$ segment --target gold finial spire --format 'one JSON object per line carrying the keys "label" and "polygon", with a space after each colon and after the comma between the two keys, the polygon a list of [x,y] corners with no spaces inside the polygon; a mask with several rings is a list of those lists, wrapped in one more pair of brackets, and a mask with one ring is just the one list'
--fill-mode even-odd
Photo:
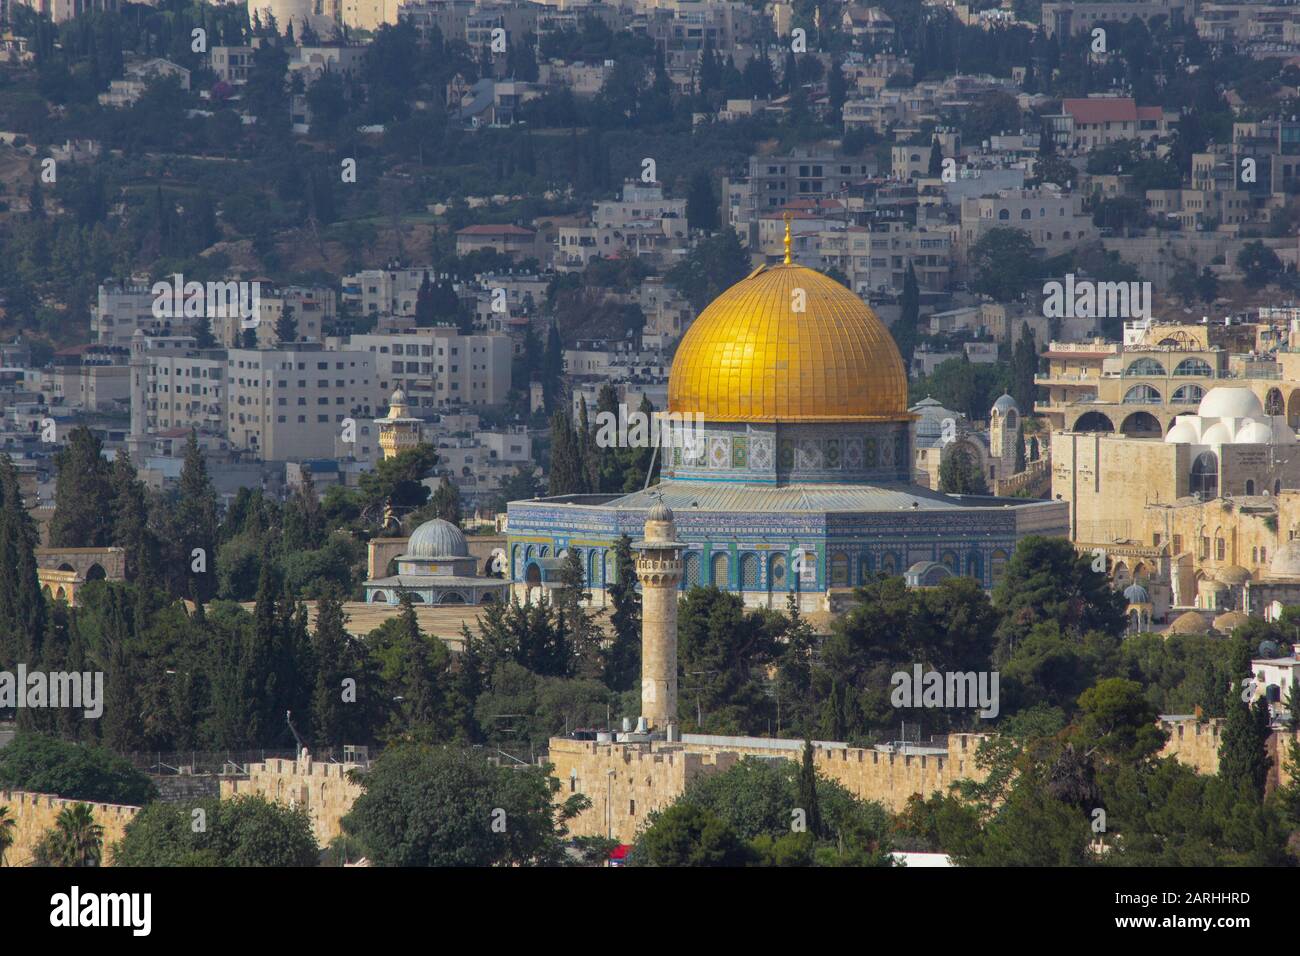
{"label": "gold finial spire", "polygon": [[788,209],[783,216],[785,225],[784,230],[784,264],[792,264],[792,254],[791,250],[792,246],[791,225],[792,214]]}

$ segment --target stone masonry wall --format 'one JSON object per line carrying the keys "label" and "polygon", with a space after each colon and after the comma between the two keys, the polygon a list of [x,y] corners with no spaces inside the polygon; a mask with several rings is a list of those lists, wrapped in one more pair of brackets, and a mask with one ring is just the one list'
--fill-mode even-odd
{"label": "stone masonry wall", "polygon": [[[15,820],[14,842],[5,854],[4,867],[29,866],[34,848],[47,831],[55,826],[58,815],[63,809],[85,801],[69,800],[49,795],[22,791],[0,791],[0,807],[9,807],[9,817]],[[139,810],[137,806],[90,803],[95,821],[103,827],[104,863],[111,866],[111,846],[123,838],[126,826]]]}
{"label": "stone masonry wall", "polygon": [[256,794],[283,804],[305,806],[312,821],[318,844],[323,847],[342,832],[340,822],[362,791],[361,786],[347,779],[348,770],[360,768],[355,764],[316,763],[310,757],[298,760],[276,759],[250,765],[248,778],[221,778],[220,795],[223,800],[239,795]]}

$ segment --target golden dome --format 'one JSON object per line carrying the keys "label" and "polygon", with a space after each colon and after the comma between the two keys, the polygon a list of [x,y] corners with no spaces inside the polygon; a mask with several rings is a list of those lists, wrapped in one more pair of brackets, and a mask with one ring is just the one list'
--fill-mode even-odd
{"label": "golden dome", "polygon": [[[902,360],[890,334],[870,307],[838,282],[806,267],[784,264],[758,270],[723,293],[706,308],[687,331],[675,355],[669,382],[668,411],[703,415],[707,421],[755,422],[860,420],[859,421],[907,420],[907,381]],[[805,310],[794,312],[795,293],[803,289]]]}

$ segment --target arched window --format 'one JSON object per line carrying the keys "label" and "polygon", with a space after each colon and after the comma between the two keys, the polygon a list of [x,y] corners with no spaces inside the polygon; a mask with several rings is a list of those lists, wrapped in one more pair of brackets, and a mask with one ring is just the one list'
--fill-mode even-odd
{"label": "arched window", "polygon": [[683,582],[685,587],[689,588],[700,584],[700,558],[698,553],[694,552],[688,552],[684,561],[684,571]]}
{"label": "arched window", "polygon": [[730,587],[729,572],[729,557],[725,554],[714,554],[711,559],[712,577],[712,584],[719,588],[726,589]]}
{"label": "arched window", "polygon": [[895,554],[891,553],[887,553],[882,556],[880,568],[881,572],[886,575],[891,576],[898,574],[898,560]]}
{"label": "arched window", "polygon": [[1026,221],[1032,219],[1032,214],[1028,208],[1021,209],[1020,219]]}
{"label": "arched window", "polygon": [[1208,377],[1212,376],[1212,370],[1210,365],[1201,359],[1193,358],[1189,358],[1184,360],[1177,365],[1173,373],[1176,376],[1187,376]]}
{"label": "arched window", "polygon": [[1125,376],[1142,376],[1146,377],[1157,376],[1164,376],[1166,372],[1165,367],[1158,361],[1148,357],[1143,357],[1130,364],[1124,372]]}
{"label": "arched window", "polygon": [[1266,395],[1264,404],[1265,408],[1265,413],[1270,416],[1281,416],[1285,415],[1285,402],[1279,389],[1275,388],[1270,388]]}
{"label": "arched window", "polygon": [[1215,539],[1215,552],[1216,560],[1223,561],[1226,559],[1226,543],[1224,538],[1219,537]]}
{"label": "arched window", "polygon": [[1200,385],[1189,383],[1178,387],[1173,393],[1171,399],[1171,403],[1176,404],[1193,405],[1198,404],[1204,396],[1204,390]]}
{"label": "arched window", "polygon": [[1160,392],[1151,385],[1143,384],[1134,386],[1125,393],[1122,403],[1129,404],[1160,404],[1162,401]]}
{"label": "arched window", "polygon": [[768,584],[769,590],[784,590],[787,586],[786,574],[787,568],[785,554],[778,553],[771,556],[769,563],[769,575]]}
{"label": "arched window", "polygon": [[873,574],[874,563],[871,554],[864,553],[859,556],[858,565],[858,584],[865,584]]}
{"label": "arched window", "polygon": [[1009,210],[1005,209],[999,211],[998,217],[1000,221],[1006,221],[1010,219],[1010,215]]}
{"label": "arched window", "polygon": [[759,564],[758,557],[752,553],[747,553],[742,556],[740,565],[741,575],[741,588],[745,590],[757,589],[759,582]]}
{"label": "arched window", "polygon": [[841,553],[832,555],[830,563],[831,587],[849,587],[849,560],[848,555]]}
{"label": "arched window", "polygon": [[968,556],[967,560],[966,571],[967,575],[979,581],[983,581],[982,556],[977,552],[971,552]]}
{"label": "arched window", "polygon": [[940,563],[955,575],[959,572],[957,557],[955,552],[949,550],[942,553],[940,557]]}
{"label": "arched window", "polygon": [[1255,483],[1253,479],[1247,479],[1245,486],[1245,494],[1252,497],[1255,493]]}
{"label": "arched window", "polygon": [[1194,494],[1199,493],[1203,498],[1208,499],[1217,497],[1218,482],[1218,465],[1217,456],[1212,452],[1207,451],[1200,454],[1193,462],[1190,474],[1190,492]]}

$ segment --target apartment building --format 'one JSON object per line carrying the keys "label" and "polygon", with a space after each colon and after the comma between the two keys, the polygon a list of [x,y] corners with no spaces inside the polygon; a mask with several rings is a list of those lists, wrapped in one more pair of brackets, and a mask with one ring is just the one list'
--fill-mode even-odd
{"label": "apartment building", "polygon": [[441,326],[400,332],[361,334],[349,337],[347,348],[371,356],[379,389],[385,396],[400,388],[405,392],[411,405],[419,407],[441,407],[459,404],[478,405],[497,405],[506,401],[511,385],[512,342],[508,335],[497,333],[464,335],[454,328]]}
{"label": "apartment building", "polygon": [[[323,340],[326,327],[332,323],[338,313],[335,292],[327,287],[277,287],[265,285],[259,287],[255,330],[257,346],[264,348],[280,345],[276,330],[276,324],[287,307],[297,325],[297,339],[301,342],[319,342]],[[210,318],[212,333],[219,343],[231,346],[242,345],[245,328],[240,314]]]}
{"label": "apartment building", "polygon": [[831,152],[798,149],[785,156],[752,156],[749,161],[749,195],[747,205],[753,222],[762,211],[781,208],[792,200],[828,197],[838,193],[851,183],[874,174],[874,161],[859,157],[840,157]]}
{"label": "apartment building", "polygon": [[147,277],[134,277],[128,280],[117,280],[101,283],[98,289],[97,303],[91,317],[91,329],[94,339],[98,344],[110,346],[128,346],[137,328],[150,333],[184,332],[187,320],[182,316],[161,319],[154,317],[153,306],[155,298]]}
{"label": "apartment building", "polygon": [[227,353],[224,349],[198,350],[192,338],[174,348],[158,348],[147,351],[147,365],[146,432],[155,432],[180,429],[225,433]]}
{"label": "apartment building", "polygon": [[1087,33],[1098,27],[1118,26],[1133,19],[1149,22],[1153,17],[1165,17],[1171,25],[1180,25],[1195,9],[1194,0],[1125,0],[1121,2],[1070,2],[1042,3],[1041,22],[1048,37],[1059,35],[1067,37]]}
{"label": "apartment building", "polygon": [[961,203],[961,252],[963,257],[984,234],[994,228],[1009,227],[1026,232],[1036,246],[1045,250],[1047,255],[1056,255],[1098,236],[1090,214],[1083,210],[1083,197],[1077,193],[1065,193],[1050,184],[1038,188],[1017,190],[1001,190],[991,195],[963,199]]}
{"label": "apartment building", "polygon": [[1172,123],[1177,121],[1177,114],[1168,114],[1159,106],[1140,106],[1130,97],[1095,96],[1084,98],[1067,98],[1062,101],[1062,115],[1067,120],[1062,124],[1054,124],[1058,140],[1063,136],[1067,149],[1088,150],[1099,148],[1120,140],[1137,139],[1145,142],[1169,134]]}
{"label": "apartment building", "polygon": [[536,232],[532,229],[511,224],[480,224],[466,227],[456,231],[456,255],[463,256],[478,251],[492,249],[516,261],[529,258],[538,258],[545,253],[538,248]]}
{"label": "apartment building", "polygon": [[126,347],[97,344],[86,344],[55,351],[50,368],[34,371],[28,376],[25,385],[39,390],[50,405],[70,410],[99,413],[120,411],[129,400],[129,351]]}
{"label": "apartment building", "polygon": [[375,355],[356,349],[329,351],[319,344],[306,343],[271,349],[230,349],[227,353],[227,437],[233,445],[267,461],[334,457],[339,454],[339,441],[346,418],[355,421],[358,440],[354,456],[365,460],[373,456],[373,442],[362,442],[361,427],[364,419],[373,419],[388,397],[378,383]]}

